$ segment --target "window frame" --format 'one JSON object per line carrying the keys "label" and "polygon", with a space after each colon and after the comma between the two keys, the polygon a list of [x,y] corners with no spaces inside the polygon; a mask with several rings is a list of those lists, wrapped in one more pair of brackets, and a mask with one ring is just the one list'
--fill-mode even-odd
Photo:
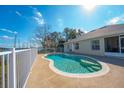
{"label": "window frame", "polygon": [[75,46],[75,50],[78,50],[79,48],[79,42],[78,42],[74,44]]}
{"label": "window frame", "polygon": [[100,40],[92,40],[91,43],[91,49],[93,50],[97,50],[95,51],[100,50]]}

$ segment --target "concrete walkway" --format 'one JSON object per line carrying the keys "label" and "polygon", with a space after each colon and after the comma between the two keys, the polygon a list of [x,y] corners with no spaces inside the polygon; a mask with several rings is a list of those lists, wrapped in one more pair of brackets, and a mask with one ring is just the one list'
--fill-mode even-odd
{"label": "concrete walkway", "polygon": [[113,87],[124,88],[124,59],[121,59],[109,57],[104,57],[94,56],[88,55],[90,56],[98,59],[103,62],[107,63],[110,68],[110,72],[103,76],[92,78],[71,78],[62,76],[55,73],[49,68],[49,62],[43,59],[42,58],[43,54],[39,54],[41,55],[38,55],[35,64],[34,62],[33,68],[26,85],[27,88],[82,88],[86,87],[91,88],[91,87],[93,88],[97,87],[97,88],[101,87],[99,88],[106,87],[104,88]]}

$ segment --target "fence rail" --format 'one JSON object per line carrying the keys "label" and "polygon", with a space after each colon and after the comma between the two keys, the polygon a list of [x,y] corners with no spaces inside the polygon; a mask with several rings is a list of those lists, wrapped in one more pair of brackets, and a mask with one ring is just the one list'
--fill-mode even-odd
{"label": "fence rail", "polygon": [[0,52],[0,76],[1,80],[0,81],[0,87],[7,88],[21,88],[25,86],[25,83],[31,69],[33,63],[34,63],[37,53],[37,49],[31,49],[15,50],[13,47],[12,51],[2,52]]}

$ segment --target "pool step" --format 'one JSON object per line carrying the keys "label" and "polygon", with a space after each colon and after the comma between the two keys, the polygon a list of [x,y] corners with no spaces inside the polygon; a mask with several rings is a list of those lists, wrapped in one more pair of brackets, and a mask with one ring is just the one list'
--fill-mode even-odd
{"label": "pool step", "polygon": [[87,67],[87,70],[91,71],[89,72],[94,72],[94,71],[91,67]]}
{"label": "pool step", "polygon": [[97,71],[101,69],[101,66],[97,64],[92,63],[88,61],[83,61],[83,59],[80,63],[80,65],[81,65],[86,68],[91,72]]}

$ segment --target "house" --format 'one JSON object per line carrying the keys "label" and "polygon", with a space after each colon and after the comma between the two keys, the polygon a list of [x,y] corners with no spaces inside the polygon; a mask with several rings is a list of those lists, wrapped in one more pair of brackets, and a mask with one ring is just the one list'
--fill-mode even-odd
{"label": "house", "polygon": [[66,40],[63,39],[59,40],[57,47],[57,52],[64,52],[64,45],[65,41]]}
{"label": "house", "polygon": [[68,41],[69,42],[64,43],[64,52],[72,52],[85,54],[98,55],[105,56],[103,55],[114,56],[119,56],[124,57],[124,24],[119,24],[117,25],[111,25],[105,26],[95,30],[89,32],[85,34],[83,34],[79,37]]}

